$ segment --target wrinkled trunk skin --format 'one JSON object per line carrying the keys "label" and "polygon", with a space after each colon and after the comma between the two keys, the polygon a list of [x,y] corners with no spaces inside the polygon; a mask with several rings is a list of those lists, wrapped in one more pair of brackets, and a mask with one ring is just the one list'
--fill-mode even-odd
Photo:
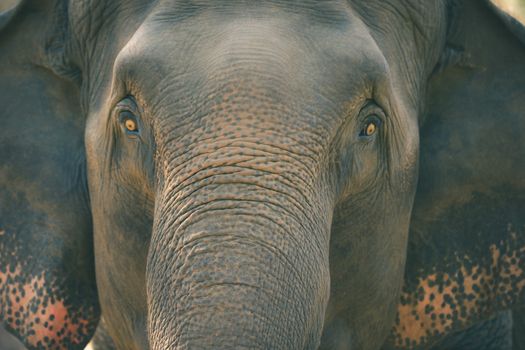
{"label": "wrinkled trunk skin", "polygon": [[[329,168],[329,142],[336,132],[336,122],[313,117],[324,113],[311,108],[311,97],[296,98],[303,84],[290,84],[292,74],[284,65],[294,41],[280,36],[269,23],[244,23],[226,28],[225,35],[218,38],[211,57],[218,58],[190,64],[207,73],[194,84],[204,84],[196,95],[191,94],[191,113],[184,118],[164,118],[156,125],[156,180],[152,235],[147,258],[146,278],[148,309],[148,335],[151,349],[316,349],[319,344],[330,287],[329,256],[330,229],[336,200]],[[188,108],[188,100],[181,98],[164,107],[167,115]],[[170,85],[162,91],[173,96],[183,96]],[[210,57],[206,50],[201,57]]]}
{"label": "wrinkled trunk skin", "polygon": [[224,348],[279,349],[313,349],[318,348],[324,314],[329,294],[328,248],[329,214],[324,220],[314,219],[313,210],[306,203],[314,203],[298,197],[299,191],[289,189],[287,195],[282,188],[282,182],[257,180],[245,175],[243,183],[230,174],[225,181],[221,169],[192,176],[202,179],[179,191],[176,184],[166,184],[164,197],[156,207],[154,230],[149,254],[147,274],[149,310],[149,334],[151,349],[215,349]]}

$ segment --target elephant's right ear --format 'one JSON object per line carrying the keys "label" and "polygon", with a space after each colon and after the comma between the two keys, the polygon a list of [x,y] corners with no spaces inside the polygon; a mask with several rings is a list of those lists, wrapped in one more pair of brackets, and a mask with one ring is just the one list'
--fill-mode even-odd
{"label": "elephant's right ear", "polygon": [[3,0],[0,3],[0,31],[9,24],[12,18],[14,18],[19,9],[21,8],[24,1],[22,0]]}
{"label": "elephant's right ear", "polygon": [[463,131],[463,139],[473,133],[470,123],[487,127],[497,124],[510,126],[514,131],[524,119],[525,96],[525,4],[513,8],[506,4],[523,2],[508,0],[449,0],[449,27],[445,48],[430,80],[426,103],[427,108],[422,123],[430,132],[431,124],[447,122],[448,127]]}
{"label": "elephant's right ear", "polygon": [[26,0],[22,1],[0,0],[0,119],[1,123],[0,134],[0,322],[30,349],[83,349],[94,333],[99,317],[99,310],[94,268],[91,212],[87,187],[84,142],[85,118],[80,107],[79,84],[61,74],[60,65],[65,60],[64,45],[67,16],[66,0]]}

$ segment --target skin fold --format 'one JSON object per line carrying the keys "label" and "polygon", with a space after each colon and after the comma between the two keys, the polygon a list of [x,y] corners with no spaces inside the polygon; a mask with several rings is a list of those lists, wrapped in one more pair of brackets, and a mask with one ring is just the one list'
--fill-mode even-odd
{"label": "skin fold", "polygon": [[93,335],[102,313],[105,321],[98,340],[109,334],[118,349],[375,349],[386,348],[424,349],[523,302],[523,285],[523,147],[524,47],[495,11],[482,2],[433,0],[329,1],[29,0],[14,2],[0,17],[0,103],[3,122],[0,179],[0,321],[30,349],[82,349]]}

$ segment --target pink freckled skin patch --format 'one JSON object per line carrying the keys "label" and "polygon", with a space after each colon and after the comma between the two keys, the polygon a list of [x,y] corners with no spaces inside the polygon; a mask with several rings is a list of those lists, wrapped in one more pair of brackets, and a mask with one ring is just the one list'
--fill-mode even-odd
{"label": "pink freckled skin patch", "polygon": [[0,272],[0,314],[6,326],[16,334],[30,347],[53,349],[71,349],[77,346],[80,350],[86,341],[86,334],[91,334],[93,319],[84,319],[77,314],[74,318],[66,304],[53,293],[53,289],[45,280],[43,276],[32,277],[29,281],[25,280],[18,266],[13,272],[6,268],[6,273]]}
{"label": "pink freckled skin patch", "polygon": [[398,348],[411,349],[429,346],[438,339],[454,331],[463,329],[497,310],[507,309],[515,302],[521,299],[525,290],[525,274],[520,263],[520,257],[525,251],[525,246],[518,250],[504,254],[494,245],[489,246],[491,266],[479,266],[475,265],[468,269],[462,266],[454,273],[435,273],[420,277],[417,286],[410,291],[404,290],[402,294],[402,301],[398,306],[398,316],[390,338],[388,342]]}

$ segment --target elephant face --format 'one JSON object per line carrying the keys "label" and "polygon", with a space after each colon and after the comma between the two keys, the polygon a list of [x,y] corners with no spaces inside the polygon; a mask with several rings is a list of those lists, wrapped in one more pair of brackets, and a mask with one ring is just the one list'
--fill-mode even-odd
{"label": "elephant face", "polygon": [[[453,197],[459,188],[469,192],[472,173],[490,183],[497,163],[511,173],[503,181],[511,184],[521,161],[519,129],[522,107],[524,26],[494,1],[390,0],[351,1],[63,0],[10,0],[0,5],[0,161],[0,321],[30,348],[84,349],[100,318],[100,305],[107,328],[120,349],[266,348],[379,349],[394,321],[398,299],[400,312],[391,338],[398,347],[414,348],[437,341],[438,337],[487,315],[483,303],[458,318],[451,302],[467,298],[424,294],[443,285],[430,285],[451,261],[449,238],[462,227],[477,228],[460,240],[479,243],[478,213],[496,213],[492,199],[486,211],[462,210],[443,221],[432,214],[445,210],[439,199]],[[436,255],[422,265],[413,264],[403,297],[399,299],[410,214],[416,186],[420,125],[423,131],[421,179],[411,232],[429,230],[438,234],[418,246],[413,244],[410,257],[426,254],[420,248],[428,245]],[[433,304],[445,297],[450,302],[437,325]],[[495,295],[505,308],[520,297],[515,295]],[[515,128],[514,133],[493,136],[493,130]],[[463,274],[455,275],[459,287],[466,281]],[[518,205],[509,202],[505,186],[505,208]],[[487,158],[478,143],[491,150]],[[444,236],[442,227],[455,227]]]}
{"label": "elephant face", "polygon": [[[444,6],[439,0],[420,7],[408,1],[328,2],[140,1],[47,1],[38,11],[49,16],[54,40],[47,38],[45,64],[59,78],[79,88],[79,114],[85,115],[85,147],[99,300],[109,331],[121,349],[218,348],[314,348],[327,345],[341,334],[347,348],[372,349],[379,347],[392,324],[403,273],[408,225],[415,190],[418,150],[418,116],[424,84],[437,61],[445,35]],[[92,330],[95,315],[86,326]],[[410,20],[400,15],[408,11]]]}
{"label": "elephant face", "polygon": [[[89,182],[94,221],[97,279],[101,305],[110,329],[122,348],[215,348],[219,347],[274,348],[316,348],[319,344],[330,293],[330,253],[345,255],[343,261],[332,261],[332,269],[348,268],[347,280],[335,288],[334,307],[355,320],[346,323],[355,348],[378,346],[369,335],[388,331],[402,275],[407,229],[414,189],[418,142],[417,121],[413,104],[394,92],[391,68],[362,20],[347,10],[319,5],[304,10],[270,5],[172,9],[173,5],[160,4],[153,9],[114,57],[110,79],[94,85],[86,130]],[[377,315],[366,315],[374,307]]]}

